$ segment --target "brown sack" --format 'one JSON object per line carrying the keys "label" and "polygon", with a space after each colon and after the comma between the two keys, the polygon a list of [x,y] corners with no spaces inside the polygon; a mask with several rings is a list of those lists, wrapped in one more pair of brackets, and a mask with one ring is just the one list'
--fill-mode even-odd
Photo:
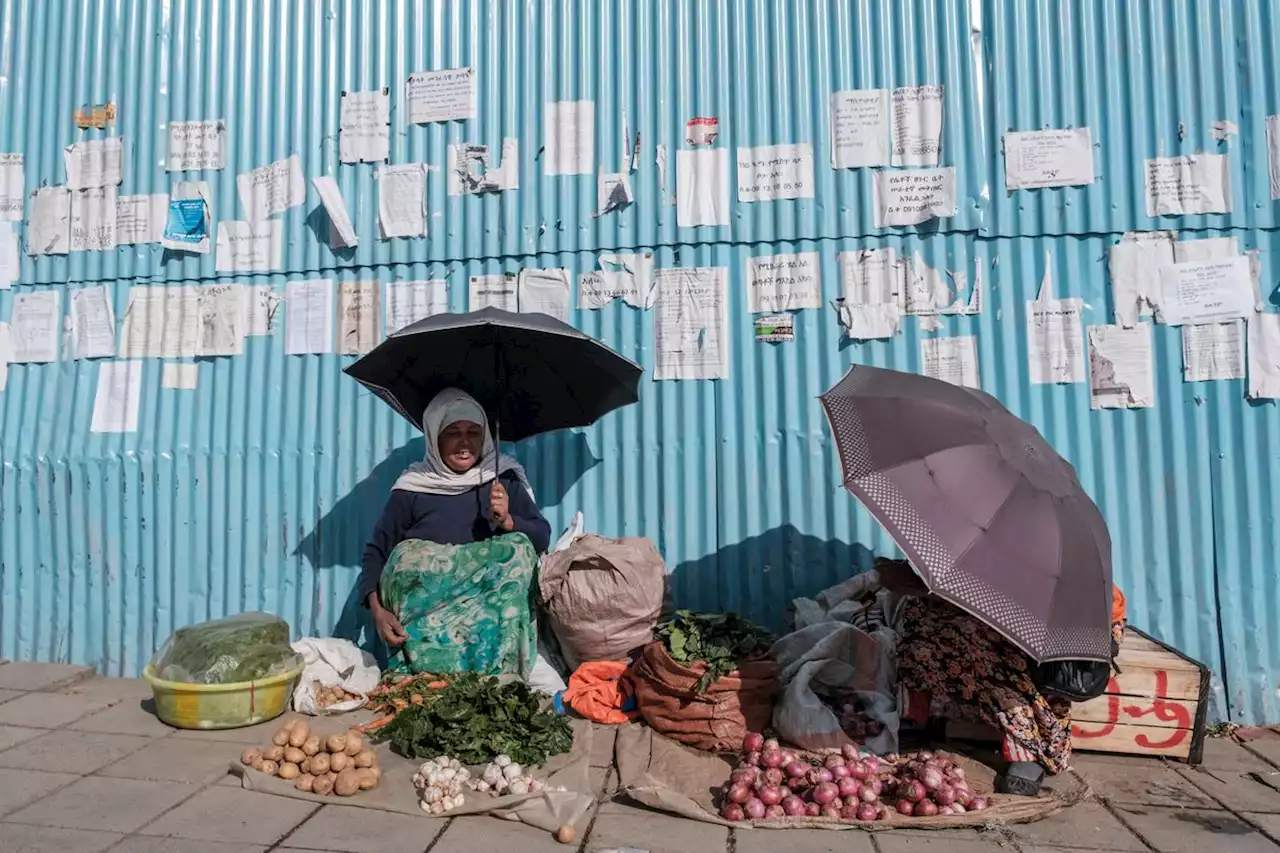
{"label": "brown sack", "polygon": [[549,554],[543,559],[539,575],[539,593],[567,665],[573,670],[586,661],[620,660],[652,640],[654,628],[661,614],[666,586],[666,566],[655,545],[645,538],[609,539],[591,533],[580,537],[566,550]]}
{"label": "brown sack", "polygon": [[706,668],[702,663],[686,666],[674,660],[659,640],[647,645],[634,668],[634,684],[638,708],[645,721],[656,731],[681,743],[706,751],[735,751],[740,749],[747,732],[763,732],[771,722],[778,685],[779,667],[773,660],[765,658],[744,664],[737,670],[713,682],[703,694],[694,694],[694,687]]}

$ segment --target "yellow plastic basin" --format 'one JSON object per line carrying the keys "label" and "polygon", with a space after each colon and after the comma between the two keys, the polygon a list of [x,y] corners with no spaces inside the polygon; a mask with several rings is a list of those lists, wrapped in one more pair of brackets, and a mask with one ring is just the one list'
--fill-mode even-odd
{"label": "yellow plastic basin", "polygon": [[292,671],[254,681],[223,684],[193,684],[169,681],[159,678],[149,663],[143,671],[143,677],[152,688],[158,717],[171,726],[186,729],[226,729],[253,725],[279,716],[287,709],[290,698],[303,669],[301,665]]}

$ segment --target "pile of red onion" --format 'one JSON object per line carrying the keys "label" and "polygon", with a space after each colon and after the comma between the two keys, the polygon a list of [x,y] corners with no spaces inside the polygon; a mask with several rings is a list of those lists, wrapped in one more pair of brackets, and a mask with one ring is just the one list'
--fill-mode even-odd
{"label": "pile of red onion", "polygon": [[813,817],[870,822],[886,819],[891,808],[905,816],[931,816],[984,810],[988,805],[984,798],[972,796],[963,770],[946,757],[923,751],[907,756],[886,756],[864,755],[850,743],[838,755],[814,756],[782,749],[776,740],[765,740],[760,734],[746,735],[740,767],[734,771],[723,792],[720,815],[728,821]]}
{"label": "pile of red onion", "polygon": [[860,744],[864,739],[877,737],[883,732],[884,726],[880,721],[866,718],[860,699],[856,694],[846,694],[829,698],[823,697],[824,702],[836,716],[840,726],[847,736]]}

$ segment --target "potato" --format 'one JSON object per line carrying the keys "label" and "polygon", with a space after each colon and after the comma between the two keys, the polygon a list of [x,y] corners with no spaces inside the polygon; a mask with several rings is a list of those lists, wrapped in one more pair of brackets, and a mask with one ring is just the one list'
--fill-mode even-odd
{"label": "potato", "polygon": [[292,763],[299,764],[308,757],[301,749],[291,746],[284,748],[283,752],[285,760]]}
{"label": "potato", "polygon": [[363,735],[359,732],[352,730],[346,734],[346,740],[345,753],[349,756],[353,758],[364,750],[365,745]]}
{"label": "potato", "polygon": [[305,773],[299,776],[295,784],[295,788],[300,791],[309,792],[313,792],[316,777],[310,774]]}
{"label": "potato", "polygon": [[301,747],[302,751],[308,756],[313,756],[321,751],[321,745],[319,736],[312,735],[305,741]]}
{"label": "potato", "polygon": [[382,774],[382,769],[375,764],[367,769],[380,781]]}
{"label": "potato", "polygon": [[330,770],[340,774],[350,766],[352,760],[344,753],[341,752],[330,755]]}
{"label": "potato", "polygon": [[249,767],[254,767],[263,759],[262,750],[251,747],[243,751],[240,759],[242,764]]}
{"label": "potato", "polygon": [[286,730],[291,730],[298,722],[302,721],[302,717],[294,716],[283,720],[282,723],[282,728]]}
{"label": "potato", "polygon": [[261,772],[274,777],[278,771],[279,765],[275,760],[263,760],[259,768]]}
{"label": "potato", "polygon": [[318,753],[310,758],[309,761],[311,772],[317,775],[323,775],[329,771],[331,767],[330,756],[326,753]]}
{"label": "potato", "polygon": [[289,745],[296,748],[300,748],[306,741],[310,734],[309,723],[305,720],[300,719],[295,723],[290,732],[289,739]]}
{"label": "potato", "polygon": [[347,740],[347,736],[343,734],[335,734],[329,736],[326,740],[325,746],[326,750],[332,754],[343,753],[346,747]]}
{"label": "potato", "polygon": [[283,747],[288,744],[290,735],[290,729],[286,727],[277,731],[272,738],[272,744]]}
{"label": "potato", "polygon": [[331,783],[336,783],[336,779],[338,774],[331,771],[324,775],[324,778],[327,778]]}
{"label": "potato", "polygon": [[368,750],[364,750],[355,756],[353,760],[355,768],[371,768],[375,763],[375,758],[374,753]]}
{"label": "potato", "polygon": [[369,768],[355,769],[359,785],[360,790],[368,790],[376,787],[379,781],[379,777],[372,773]]}
{"label": "potato", "polygon": [[335,781],[327,776],[316,777],[312,787],[312,793],[321,796],[328,796],[333,790]]}
{"label": "potato", "polygon": [[263,759],[270,760],[278,763],[284,760],[284,755],[285,747],[278,745],[274,745],[263,750]]}
{"label": "potato", "polygon": [[277,775],[282,779],[289,780],[297,778],[301,773],[300,769],[297,764],[290,762],[285,762],[278,768]]}
{"label": "potato", "polygon": [[334,786],[334,792],[340,796],[352,796],[360,787],[357,771],[353,769],[349,769],[340,772]]}

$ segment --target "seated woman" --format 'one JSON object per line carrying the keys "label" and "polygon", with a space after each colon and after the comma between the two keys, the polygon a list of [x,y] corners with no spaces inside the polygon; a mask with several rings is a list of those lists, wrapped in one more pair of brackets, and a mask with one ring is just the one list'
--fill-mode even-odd
{"label": "seated woman", "polygon": [[427,451],[423,462],[411,466],[399,477],[364,554],[358,595],[372,613],[379,637],[400,650],[391,668],[426,673],[470,671],[528,677],[536,656],[536,630],[530,594],[540,554],[550,546],[550,527],[537,508],[521,465],[506,455],[498,457],[483,408],[463,390],[447,389],[433,399],[422,418]]}

